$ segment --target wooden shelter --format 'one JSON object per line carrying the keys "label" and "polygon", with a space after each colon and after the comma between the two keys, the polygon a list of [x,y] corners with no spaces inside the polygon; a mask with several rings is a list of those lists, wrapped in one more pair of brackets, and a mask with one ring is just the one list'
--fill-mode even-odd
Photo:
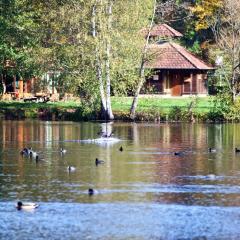
{"label": "wooden shelter", "polygon": [[51,99],[55,101],[59,99],[59,95],[56,90],[54,78],[59,76],[60,72],[54,71],[45,73],[42,78],[32,77],[28,79],[23,79],[18,76],[20,75],[16,73],[16,65],[13,61],[9,60],[4,60],[3,70],[0,76],[0,83],[2,84],[3,92],[1,99],[6,100],[18,99],[38,101],[45,101],[46,97],[51,96]]}
{"label": "wooden shelter", "polygon": [[150,44],[148,48],[148,60],[146,63],[146,68],[151,69],[153,74],[147,80],[142,93],[147,93],[164,94],[172,96],[178,96],[195,94],[196,95],[205,95],[208,93],[207,80],[207,75],[208,71],[215,69],[211,66],[210,66],[200,59],[178,44],[174,42],[170,39],[182,36],[181,34],[167,25],[165,24],[155,26],[150,34],[151,38],[158,36],[160,40],[156,43]]}

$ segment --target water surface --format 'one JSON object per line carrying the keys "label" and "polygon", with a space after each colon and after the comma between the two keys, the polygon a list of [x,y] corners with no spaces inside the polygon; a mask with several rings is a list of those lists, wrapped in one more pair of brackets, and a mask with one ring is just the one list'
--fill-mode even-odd
{"label": "water surface", "polygon": [[[238,227],[240,220],[240,154],[235,154],[234,147],[240,147],[240,124],[143,124],[115,122],[107,126],[109,132],[115,130],[111,141],[102,141],[97,134],[101,129],[105,130],[105,125],[100,123],[47,122],[39,121],[0,121],[0,196],[0,239],[240,239],[240,231]],[[17,211],[14,206],[17,200],[38,202],[41,207],[31,212]],[[31,147],[39,153],[41,161],[37,162],[27,157],[22,156],[18,153],[24,147]],[[89,187],[97,190],[97,194],[90,196],[86,193]],[[106,163],[96,166],[95,158],[103,159]],[[70,173],[67,169],[68,165],[74,166],[76,170]],[[67,150],[66,154],[59,153],[61,147]],[[217,150],[209,154],[209,146]],[[123,152],[119,151],[120,146],[124,147]],[[181,155],[174,155],[178,151]]]}

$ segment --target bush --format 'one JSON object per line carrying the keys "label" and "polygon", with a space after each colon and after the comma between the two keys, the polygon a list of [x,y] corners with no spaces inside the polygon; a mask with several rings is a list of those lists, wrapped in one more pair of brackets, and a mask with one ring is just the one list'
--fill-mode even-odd
{"label": "bush", "polygon": [[225,115],[225,117],[227,120],[236,121],[240,121],[240,99],[237,99],[234,104],[230,106],[228,111]]}
{"label": "bush", "polygon": [[183,115],[184,115],[180,107],[176,106],[175,106],[170,110],[169,115],[169,120],[178,121],[182,120]]}
{"label": "bush", "polygon": [[218,93],[216,97],[213,98],[213,101],[214,105],[209,114],[209,120],[214,121],[222,121],[228,118],[229,111],[232,107],[232,105],[233,105],[231,96],[228,92],[224,91]]}

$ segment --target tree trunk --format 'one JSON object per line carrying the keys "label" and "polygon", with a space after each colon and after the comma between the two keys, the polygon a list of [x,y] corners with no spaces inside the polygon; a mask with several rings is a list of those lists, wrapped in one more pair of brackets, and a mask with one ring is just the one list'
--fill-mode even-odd
{"label": "tree trunk", "polygon": [[235,71],[233,72],[232,81],[231,87],[232,99],[232,103],[234,103],[236,99],[237,90],[236,87],[236,79],[235,81],[236,77]]}
{"label": "tree trunk", "polygon": [[2,95],[6,93],[6,86],[4,78],[4,76],[5,75],[1,74],[1,80],[2,88],[2,92],[0,94],[2,94]]}
{"label": "tree trunk", "polygon": [[108,33],[106,41],[106,63],[105,61],[106,67],[106,116],[107,120],[113,120],[114,118],[111,107],[111,85],[110,66],[110,52],[111,48],[110,37],[112,25],[112,4],[113,4],[111,0],[108,3]]}
{"label": "tree trunk", "polygon": [[147,49],[149,42],[150,34],[153,26],[156,10],[157,0],[154,0],[153,11],[152,17],[151,20],[148,31],[148,33],[143,50],[142,55],[141,63],[139,73],[139,82],[134,96],[130,111],[130,118],[133,120],[135,120],[136,114],[136,110],[138,102],[139,94],[142,87],[145,81],[145,63],[146,59]]}
{"label": "tree trunk", "polygon": [[100,43],[98,43],[96,27],[96,5],[94,5],[92,9],[92,35],[96,42],[94,43],[96,44],[95,51],[95,57],[96,65],[97,77],[99,84],[99,88],[101,100],[101,113],[102,117],[105,117],[107,107],[106,104],[106,100],[104,90],[104,85],[102,77],[102,67],[100,59],[100,55],[98,45]]}
{"label": "tree trunk", "polygon": [[145,79],[145,72],[144,63],[144,59],[142,59],[140,70],[139,77],[139,82],[134,96],[130,111],[130,119],[134,120],[136,116],[136,110],[138,102],[139,96],[139,94],[144,83]]}
{"label": "tree trunk", "polygon": [[109,120],[113,120],[114,118],[111,107],[111,89],[110,68],[110,45],[111,44],[107,43],[106,50],[106,103],[107,119]]}

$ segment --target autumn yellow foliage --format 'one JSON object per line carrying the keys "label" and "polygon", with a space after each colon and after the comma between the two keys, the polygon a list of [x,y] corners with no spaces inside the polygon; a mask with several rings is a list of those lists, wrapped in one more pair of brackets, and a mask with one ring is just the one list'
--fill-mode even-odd
{"label": "autumn yellow foliage", "polygon": [[199,30],[208,28],[211,22],[215,17],[217,12],[223,5],[223,0],[203,0],[199,3],[195,3],[197,4],[195,6],[191,8],[192,13],[196,16],[198,20],[196,24],[196,28],[197,32]]}

